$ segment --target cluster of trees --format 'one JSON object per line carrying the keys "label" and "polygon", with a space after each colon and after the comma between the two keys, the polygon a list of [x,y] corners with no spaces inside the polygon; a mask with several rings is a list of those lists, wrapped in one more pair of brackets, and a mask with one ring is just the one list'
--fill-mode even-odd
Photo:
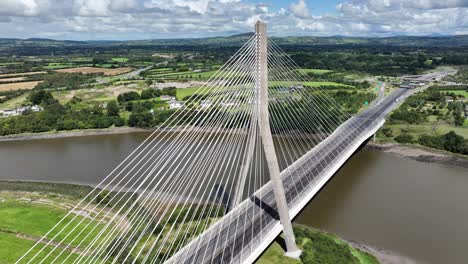
{"label": "cluster of trees", "polygon": [[152,111],[148,104],[134,104],[128,121],[128,126],[133,127],[147,128],[151,128],[161,124],[169,118],[174,112],[174,110],[164,110]]}
{"label": "cluster of trees", "polygon": [[423,113],[406,108],[402,107],[401,108],[395,111],[390,115],[389,120],[391,122],[396,123],[401,122],[411,124],[420,124],[426,121],[426,117],[428,117]]}
{"label": "cluster of trees", "polygon": [[385,75],[396,76],[402,74],[415,74],[428,69],[433,69],[441,62],[434,57],[419,52],[405,53],[400,52],[387,54],[383,52],[375,54],[363,51],[357,52],[339,50],[330,52],[318,52],[314,51],[308,52],[301,51],[291,55],[292,59],[302,67],[307,68],[316,68],[343,71],[363,72],[378,75]]}
{"label": "cluster of trees", "polygon": [[62,105],[47,91],[40,90],[32,92],[28,98],[31,104],[40,104],[45,110],[38,112],[24,112],[23,115],[13,117],[4,119],[0,119],[0,135],[4,135],[24,133],[44,132],[54,130],[68,130],[79,129],[102,128],[106,128],[113,125],[120,126],[124,126],[124,120],[118,114],[118,110],[113,109],[114,104],[109,104],[106,110],[97,105],[91,108],[87,108],[79,110],[73,110],[70,105]]}
{"label": "cluster of trees", "polygon": [[421,93],[419,93],[408,98],[404,104],[390,115],[389,119],[390,123],[420,124],[428,121],[428,116],[433,115],[437,116],[439,120],[442,119],[457,126],[464,126],[464,110],[465,104],[461,101],[445,103],[445,94],[441,92],[440,87],[431,87],[431,88]]}
{"label": "cluster of trees", "polygon": [[420,145],[427,146],[433,148],[444,150],[455,153],[468,155],[468,140],[464,139],[464,137],[457,134],[453,131],[443,135],[433,135],[423,134],[416,140],[414,136],[406,132],[405,132],[394,138],[397,142],[406,144],[415,143],[419,143]]}
{"label": "cluster of trees", "polygon": [[345,109],[348,113],[353,114],[357,113],[361,107],[365,104],[365,102],[369,103],[375,99],[376,95],[368,92],[350,91],[339,90],[339,91],[329,93],[332,94],[331,95],[339,105]]}
{"label": "cluster of trees", "polygon": [[81,85],[92,82],[97,75],[95,74],[68,73],[52,73],[45,75],[43,82],[38,84],[34,89],[45,89],[58,88],[75,89],[80,88],[80,84]]}

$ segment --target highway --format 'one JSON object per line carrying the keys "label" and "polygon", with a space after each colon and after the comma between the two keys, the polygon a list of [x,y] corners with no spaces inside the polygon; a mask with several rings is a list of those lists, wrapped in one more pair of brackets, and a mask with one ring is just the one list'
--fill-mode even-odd
{"label": "highway", "polygon": [[[246,200],[196,239],[182,249],[167,262],[170,263],[240,263],[253,261],[264,250],[256,248],[262,243],[268,246],[278,234],[272,231],[278,226],[279,220],[276,210],[276,205],[271,185],[268,183],[251,197]],[[349,156],[354,152],[353,148],[362,144],[368,139],[370,130],[375,132],[383,124],[385,116],[411,91],[406,89],[398,89],[383,99],[378,101],[364,112],[351,118],[341,126],[330,136],[281,173],[289,209],[295,208],[300,204],[306,204],[311,200],[310,192],[324,175],[334,174],[342,164],[337,165],[349,149],[353,150]],[[295,217],[297,213],[292,213],[291,218]]]}

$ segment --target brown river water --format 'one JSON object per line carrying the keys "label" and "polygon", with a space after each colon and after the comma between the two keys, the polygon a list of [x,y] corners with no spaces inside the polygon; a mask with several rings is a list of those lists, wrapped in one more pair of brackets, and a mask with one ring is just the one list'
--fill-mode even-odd
{"label": "brown river water", "polygon": [[[297,218],[295,222],[331,232],[348,240],[353,240],[375,247],[392,251],[424,263],[468,263],[468,170],[456,167],[418,162],[397,157],[390,154],[365,150],[362,150],[355,154],[310,203]],[[20,180],[74,183],[95,185],[103,178],[141,142],[145,139],[147,133],[123,134],[20,141],[0,142],[0,180]]]}

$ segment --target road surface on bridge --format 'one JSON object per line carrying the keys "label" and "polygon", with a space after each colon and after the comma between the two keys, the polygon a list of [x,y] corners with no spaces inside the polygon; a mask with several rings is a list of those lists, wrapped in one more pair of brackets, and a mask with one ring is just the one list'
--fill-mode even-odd
{"label": "road surface on bridge", "polygon": [[[251,197],[247,199],[222,219],[189,244],[179,251],[169,262],[176,263],[241,263],[254,261],[282,230],[277,213],[273,191],[269,182]],[[383,125],[385,116],[411,91],[404,89],[398,89],[362,113],[351,118],[341,126],[330,136],[281,173],[291,217],[294,218],[318,191],[356,150],[361,145]],[[262,210],[262,214],[257,213]]]}

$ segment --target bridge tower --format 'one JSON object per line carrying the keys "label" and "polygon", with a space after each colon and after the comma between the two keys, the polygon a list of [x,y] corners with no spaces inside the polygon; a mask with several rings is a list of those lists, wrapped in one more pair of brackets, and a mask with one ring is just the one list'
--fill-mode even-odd
{"label": "bridge tower", "polygon": [[286,256],[294,258],[299,258],[301,252],[296,244],[290,217],[283,184],[280,175],[280,171],[271,132],[270,126],[268,106],[268,69],[267,26],[265,22],[257,21],[255,29],[257,36],[256,53],[257,69],[256,88],[258,96],[257,105],[258,103],[258,121],[259,129],[268,168],[273,188],[278,211],[280,217],[280,221],[282,225],[287,249]]}

